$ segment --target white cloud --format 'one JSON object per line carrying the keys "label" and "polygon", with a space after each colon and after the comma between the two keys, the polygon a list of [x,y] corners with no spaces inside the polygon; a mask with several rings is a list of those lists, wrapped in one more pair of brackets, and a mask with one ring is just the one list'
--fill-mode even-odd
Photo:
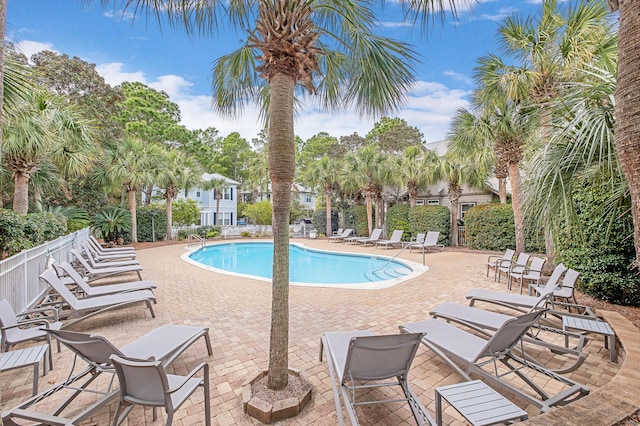
{"label": "white cloud", "polygon": [[96,65],[97,72],[104,78],[106,83],[113,86],[117,85],[125,81],[135,81],[147,84],[146,76],[143,71],[131,72],[127,72],[123,71],[125,64],[117,62],[112,62],[114,63],[100,64]]}
{"label": "white cloud", "polygon": [[442,74],[446,76],[450,77],[455,80],[464,82],[465,83],[472,85],[474,80],[467,75],[453,71],[444,71]]}
{"label": "white cloud", "polygon": [[193,86],[193,84],[180,76],[174,75],[163,75],[158,78],[159,81],[148,83],[149,86],[156,90],[166,92],[174,101],[182,98],[188,96],[189,88]]}
{"label": "white cloud", "polygon": [[45,50],[52,51],[58,53],[57,51],[53,49],[53,44],[46,42],[40,42],[34,41],[25,40],[15,43],[17,50],[22,53],[29,59],[32,55]]}

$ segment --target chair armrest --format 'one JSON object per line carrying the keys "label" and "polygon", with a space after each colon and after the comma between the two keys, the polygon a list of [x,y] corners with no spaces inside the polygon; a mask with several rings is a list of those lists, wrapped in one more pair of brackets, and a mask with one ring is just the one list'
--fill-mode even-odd
{"label": "chair armrest", "polygon": [[181,389],[187,381],[191,378],[200,370],[204,369],[204,380],[208,382],[209,371],[209,367],[208,363],[201,363],[195,368],[186,376],[182,376],[183,382],[178,386],[174,388],[167,390],[167,393],[171,394]]}
{"label": "chair armrest", "polygon": [[50,311],[53,313],[54,321],[56,322],[58,321],[59,313],[57,308],[53,307],[44,307],[40,308],[37,308],[26,311],[16,315],[17,319],[18,318],[37,313],[42,313]]}
{"label": "chair armrest", "polygon": [[34,319],[32,320],[28,320],[14,325],[8,326],[0,327],[0,330],[6,330],[16,328],[20,328],[26,325],[34,325],[38,324],[43,327],[45,328],[49,328],[50,322],[44,319]]}

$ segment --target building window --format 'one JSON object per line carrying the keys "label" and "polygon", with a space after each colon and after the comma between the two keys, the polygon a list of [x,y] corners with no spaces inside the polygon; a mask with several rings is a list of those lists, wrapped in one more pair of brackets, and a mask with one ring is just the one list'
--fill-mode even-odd
{"label": "building window", "polygon": [[227,200],[232,200],[232,194],[231,189],[225,189],[223,190],[222,199]]}
{"label": "building window", "polygon": [[196,199],[197,198],[200,198],[201,197],[201,193],[198,189],[195,194]]}
{"label": "building window", "polygon": [[460,205],[461,215],[461,219],[464,220],[464,216],[465,214],[468,210],[476,205],[476,203],[461,203]]}
{"label": "building window", "polygon": [[308,193],[305,195],[305,199],[306,203],[311,203],[312,199],[311,194]]}
{"label": "building window", "polygon": [[230,212],[220,212],[217,221],[217,225],[222,226],[228,226],[232,224],[231,221],[232,213]]}
{"label": "building window", "polygon": [[427,200],[427,205],[440,205],[440,203],[438,199],[431,199]]}
{"label": "building window", "polygon": [[415,205],[418,206],[423,206],[425,205],[425,201],[423,200],[416,200]]}

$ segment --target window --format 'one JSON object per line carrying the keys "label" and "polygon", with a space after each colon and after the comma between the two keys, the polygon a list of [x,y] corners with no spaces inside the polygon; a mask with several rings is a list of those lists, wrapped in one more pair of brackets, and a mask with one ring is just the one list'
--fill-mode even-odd
{"label": "window", "polygon": [[224,226],[228,226],[232,224],[231,221],[232,213],[230,212],[220,212],[217,221],[217,225]]}
{"label": "window", "polygon": [[423,200],[416,200],[415,205],[418,206],[423,206],[425,205],[425,201]]}
{"label": "window", "polygon": [[430,199],[427,201],[427,205],[440,205],[440,203],[438,199]]}
{"label": "window", "polygon": [[201,196],[201,192],[198,190],[197,189],[195,196],[196,198],[200,198]]}
{"label": "window", "polygon": [[307,203],[311,203],[312,199],[310,192],[309,194],[308,192],[305,196],[305,202]]}
{"label": "window", "polygon": [[461,203],[460,205],[461,215],[461,219],[464,220],[464,216],[467,210],[468,210],[476,205],[476,203]]}

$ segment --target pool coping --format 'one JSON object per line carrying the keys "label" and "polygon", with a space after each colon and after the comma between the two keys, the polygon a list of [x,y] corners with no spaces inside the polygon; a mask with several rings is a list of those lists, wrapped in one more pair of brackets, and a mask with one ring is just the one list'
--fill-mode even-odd
{"label": "pool coping", "polygon": [[[397,255],[393,257],[385,255],[360,252],[352,252],[329,250],[325,250],[307,246],[303,243],[299,242],[290,242],[289,244],[302,248],[306,250],[337,255],[374,257],[392,260],[405,265],[411,268],[413,272],[402,277],[382,281],[353,283],[346,284],[291,282],[288,284],[296,286],[333,288],[367,290],[378,290],[392,287],[404,282],[415,279],[429,271],[429,267],[416,262],[404,259],[399,259]],[[210,243],[205,245],[194,247],[186,246],[187,252],[181,255],[181,260],[191,265],[217,273],[233,276],[251,279],[264,282],[272,282],[272,278],[267,278],[251,275],[232,272],[205,265],[190,258],[190,255],[203,248],[211,246],[229,244],[241,244],[269,242],[274,242],[271,240],[253,240],[251,241],[225,241]]]}

